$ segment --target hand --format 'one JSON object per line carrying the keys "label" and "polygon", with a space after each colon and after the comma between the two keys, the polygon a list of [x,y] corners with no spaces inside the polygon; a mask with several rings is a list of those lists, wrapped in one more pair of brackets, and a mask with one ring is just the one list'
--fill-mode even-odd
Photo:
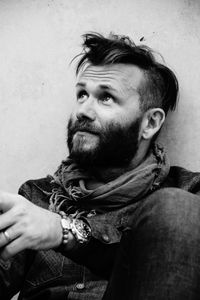
{"label": "hand", "polygon": [[2,214],[0,214],[0,255],[3,259],[7,259],[21,251],[27,249],[40,250],[44,250],[57,247],[61,244],[63,236],[61,222],[61,218],[58,214],[54,213],[35,205],[22,196],[3,192],[0,192],[0,210]]}

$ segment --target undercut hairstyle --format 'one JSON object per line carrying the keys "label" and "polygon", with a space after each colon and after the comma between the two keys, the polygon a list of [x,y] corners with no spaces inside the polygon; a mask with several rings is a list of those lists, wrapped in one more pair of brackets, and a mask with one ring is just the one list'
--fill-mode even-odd
{"label": "undercut hairstyle", "polygon": [[81,53],[81,57],[77,65],[76,72],[77,76],[86,64],[98,66],[117,64],[126,64],[138,66],[143,71],[144,77],[144,81],[139,88],[138,92],[140,96],[140,109],[144,112],[151,108],[162,108],[166,115],[169,110],[175,110],[178,97],[178,92],[179,88],[177,79],[173,71],[163,64],[157,61],[155,57],[155,53],[152,49],[145,45],[137,45],[127,36],[116,35],[111,33],[108,38],[107,38],[100,34],[96,33],[88,33],[83,36],[83,52]]}

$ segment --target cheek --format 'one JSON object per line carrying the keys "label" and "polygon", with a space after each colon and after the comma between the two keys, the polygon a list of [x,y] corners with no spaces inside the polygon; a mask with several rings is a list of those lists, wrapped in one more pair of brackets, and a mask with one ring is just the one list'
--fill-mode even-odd
{"label": "cheek", "polygon": [[130,109],[128,109],[130,110],[125,112],[127,113],[125,113],[117,120],[121,121],[119,122],[125,126],[127,125],[127,126],[132,124],[138,120],[142,121],[142,115],[140,111],[141,110],[135,109],[136,110]]}
{"label": "cheek", "polygon": [[109,123],[117,122],[121,124],[130,124],[140,117],[141,113],[137,105],[126,105],[122,106],[118,105],[113,106],[115,107],[111,107],[105,108],[99,107],[97,114],[97,118],[102,124]]}
{"label": "cheek", "polygon": [[70,116],[69,120],[73,123],[77,118],[76,117],[76,113],[74,109],[70,115]]}
{"label": "cheek", "polygon": [[124,117],[120,111],[107,108],[108,109],[103,108],[105,109],[100,108],[96,116],[96,122],[98,122],[103,126],[110,123],[122,120]]}

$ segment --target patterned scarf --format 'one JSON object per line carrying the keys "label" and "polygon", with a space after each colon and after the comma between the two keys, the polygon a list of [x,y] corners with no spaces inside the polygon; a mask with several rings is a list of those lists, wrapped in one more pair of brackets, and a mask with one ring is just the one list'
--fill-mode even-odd
{"label": "patterned scarf", "polygon": [[69,158],[61,163],[61,164],[53,177],[52,183],[54,187],[51,195],[49,209],[56,212],[63,210],[68,214],[75,216],[85,215],[89,216],[99,213],[103,213],[121,208],[137,201],[156,189],[158,189],[160,185],[164,180],[168,174],[170,166],[167,156],[162,146],[153,143],[148,155],[140,165],[132,170],[123,174],[114,180],[100,186],[93,190],[89,190],[86,188],[85,181],[90,178],[91,180],[91,174],[87,171],[80,168],[78,166],[73,160]]}

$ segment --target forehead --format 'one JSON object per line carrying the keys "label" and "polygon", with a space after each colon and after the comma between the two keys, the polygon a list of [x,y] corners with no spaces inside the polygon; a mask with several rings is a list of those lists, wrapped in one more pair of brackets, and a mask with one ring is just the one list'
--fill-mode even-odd
{"label": "forehead", "polygon": [[95,66],[91,65],[87,66],[79,75],[78,78],[78,82],[82,81],[87,83],[88,81],[92,81],[96,83],[97,84],[103,84],[121,88],[137,90],[144,79],[144,75],[142,70],[138,67],[134,65],[122,64],[115,64],[111,65]]}

